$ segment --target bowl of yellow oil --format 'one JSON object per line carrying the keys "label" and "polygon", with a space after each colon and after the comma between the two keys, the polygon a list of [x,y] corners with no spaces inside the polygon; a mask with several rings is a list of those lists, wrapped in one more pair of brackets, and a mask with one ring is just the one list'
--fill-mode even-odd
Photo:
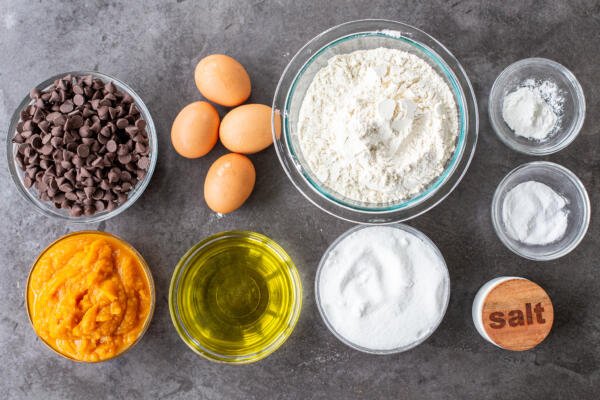
{"label": "bowl of yellow oil", "polygon": [[244,231],[228,231],[211,236],[192,247],[178,262],[172,277],[169,294],[169,305],[172,321],[182,340],[196,353],[212,361],[241,364],[255,362],[268,356],[280,347],[292,333],[300,314],[302,298],[302,289],[299,274],[289,255],[273,240],[259,233]]}

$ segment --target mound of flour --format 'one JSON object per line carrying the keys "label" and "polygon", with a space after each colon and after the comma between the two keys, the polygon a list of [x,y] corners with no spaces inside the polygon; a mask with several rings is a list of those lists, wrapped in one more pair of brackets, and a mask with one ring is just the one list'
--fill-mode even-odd
{"label": "mound of flour", "polygon": [[397,49],[379,48],[334,56],[313,78],[300,109],[297,129],[300,148],[311,172],[322,185],[344,197],[358,202],[377,203],[391,203],[407,199],[421,192],[442,173],[456,146],[458,131],[457,107],[450,87],[434,69],[418,56]]}

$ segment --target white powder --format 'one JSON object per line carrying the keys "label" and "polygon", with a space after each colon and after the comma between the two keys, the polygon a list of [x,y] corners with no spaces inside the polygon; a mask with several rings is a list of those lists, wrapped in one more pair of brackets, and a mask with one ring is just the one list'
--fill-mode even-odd
{"label": "white powder", "polygon": [[568,219],[567,200],[545,184],[534,181],[529,181],[518,184],[508,192],[503,202],[502,217],[508,235],[513,239],[529,245],[545,245],[562,239],[568,226]]}
{"label": "white powder", "polygon": [[520,87],[506,96],[503,101],[502,114],[504,120],[509,127],[514,131],[516,135],[530,139],[542,141],[548,138],[559,126],[562,116],[564,98],[560,93],[556,84],[550,81],[538,82],[532,79],[528,79],[522,83]]}
{"label": "white powder", "polygon": [[393,227],[367,227],[354,232],[337,244],[324,262],[318,282],[320,302],[324,313],[336,332],[353,344],[373,350],[389,350],[408,346],[425,338],[434,330],[443,316],[449,285],[446,269],[443,261],[429,244],[412,234]]}
{"label": "white powder", "polygon": [[302,153],[311,171],[325,187],[351,200],[369,203],[390,203],[407,199],[421,192],[442,173],[456,146],[458,131],[457,107],[451,90],[446,82],[427,62],[412,54],[395,49],[379,48],[334,56],[315,76],[308,89],[299,113],[298,137]]}

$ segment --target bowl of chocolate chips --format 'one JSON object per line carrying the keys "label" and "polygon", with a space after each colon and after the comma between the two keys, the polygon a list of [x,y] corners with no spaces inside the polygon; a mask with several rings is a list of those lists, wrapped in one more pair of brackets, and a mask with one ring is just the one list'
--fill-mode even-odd
{"label": "bowl of chocolate chips", "polygon": [[129,86],[115,78],[101,73],[88,71],[59,74],[34,87],[21,103],[13,115],[8,133],[7,150],[10,172],[19,191],[38,211],[45,215],[75,222],[90,223],[108,219],[126,210],[140,197],[150,181],[157,159],[157,138],[154,124],[147,108],[140,98]]}

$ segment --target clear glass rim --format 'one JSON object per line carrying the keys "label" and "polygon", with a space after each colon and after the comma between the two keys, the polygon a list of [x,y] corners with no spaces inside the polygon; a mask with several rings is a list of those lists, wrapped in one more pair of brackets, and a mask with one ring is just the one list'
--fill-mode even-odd
{"label": "clear glass rim", "polygon": [[[534,261],[549,261],[557,259],[566,255],[575,249],[581,242],[585,236],[589,226],[591,215],[591,205],[587,191],[579,178],[570,170],[558,164],[546,161],[536,161],[523,164],[515,168],[506,175],[498,185],[492,199],[491,214],[492,222],[495,232],[503,244],[512,252],[524,258]],[[528,252],[524,252],[513,246],[512,242],[502,228],[501,215],[502,205],[500,202],[500,198],[509,181],[514,177],[532,168],[540,167],[549,169],[571,181],[577,189],[582,206],[583,214],[583,223],[579,228],[577,236],[563,248],[546,254],[535,255]]]}
{"label": "clear glass rim", "polygon": [[320,315],[327,328],[336,338],[347,346],[355,350],[365,353],[379,355],[387,355],[401,353],[412,349],[427,341],[440,326],[444,318],[448,308],[451,294],[451,284],[449,272],[444,258],[440,250],[429,237],[419,230],[408,225],[399,223],[386,226],[393,228],[398,229],[413,235],[420,239],[432,249],[442,263],[444,272],[446,285],[442,312],[438,321],[432,325],[431,331],[426,335],[411,344],[393,349],[385,350],[377,350],[357,345],[347,339],[337,332],[327,317],[326,313],[321,302],[320,289],[320,278],[326,261],[330,254],[337,246],[342,241],[350,235],[360,230],[372,227],[368,225],[358,225],[348,230],[339,236],[327,249],[323,255],[319,263],[316,274],[314,287],[315,293],[315,300]]}
{"label": "clear glass rim", "polygon": [[[19,194],[29,203],[38,214],[48,217],[55,218],[77,224],[87,224],[107,220],[120,214],[132,206],[143,193],[149,184],[156,166],[158,158],[158,142],[155,124],[147,107],[140,97],[132,88],[122,81],[110,75],[94,71],[71,71],[55,75],[35,86],[39,90],[47,89],[55,80],[70,74],[74,76],[89,75],[101,79],[105,82],[112,81],[121,89],[127,92],[134,99],[135,103],[147,124],[147,131],[151,148],[150,157],[150,164],[145,177],[131,191],[126,202],[111,211],[98,213],[90,216],[73,217],[67,214],[62,213],[47,202],[40,200],[32,189],[26,189],[22,181],[24,173],[17,167],[14,155],[17,147],[11,142],[17,125],[20,120],[20,112],[31,103],[28,93],[13,113],[7,135],[7,149],[6,153],[10,174]],[[49,204],[47,208],[43,205]]]}
{"label": "clear glass rim", "polygon": [[[274,240],[262,234],[250,231],[243,231],[236,230],[221,232],[210,236],[192,246],[181,258],[176,265],[171,280],[169,290],[169,309],[173,325],[184,343],[195,353],[212,362],[231,364],[247,364],[259,361],[272,354],[284,344],[293,332],[300,316],[302,305],[302,283],[297,269],[293,261],[286,251]],[[189,332],[181,316],[179,303],[177,298],[183,277],[198,254],[204,251],[210,246],[217,242],[238,238],[248,238],[267,245],[270,249],[279,259],[282,265],[286,264],[285,272],[293,283],[294,295],[292,311],[285,327],[269,345],[262,349],[253,353],[232,356],[215,352],[207,348]]]}
{"label": "clear glass rim", "polygon": [[[388,224],[413,218],[429,210],[448,196],[458,184],[466,172],[474,154],[478,133],[478,118],[477,105],[472,86],[464,70],[453,55],[441,43],[421,30],[399,22],[380,19],[367,19],[348,22],[338,25],[323,32],[312,39],[299,50],[286,67],[279,81],[274,98],[272,119],[273,135],[276,152],[284,170],[296,188],[313,204],[332,215],[348,221],[369,224]],[[448,72],[446,78],[456,86],[452,88],[459,112],[459,127],[461,132],[453,158],[444,172],[437,180],[436,185],[431,185],[424,191],[407,201],[391,206],[368,208],[347,204],[324,194],[309,181],[292,151],[286,127],[288,110],[287,105],[289,94],[302,71],[320,52],[341,41],[361,35],[376,35],[401,40],[429,54],[442,67]],[[274,128],[279,115],[282,116],[282,135]],[[315,51],[311,50],[310,46],[315,46]]]}
{"label": "clear glass rim", "polygon": [[[44,248],[35,259],[30,268],[25,289],[25,306],[29,322],[32,329],[43,344],[54,353],[66,359],[76,362],[86,364],[95,364],[109,361],[119,357],[130,351],[134,346],[140,342],[142,338],[146,333],[152,321],[155,309],[156,299],[155,286],[151,270],[149,266],[141,254],[128,242],[122,238],[114,234],[102,231],[90,230],[85,230],[68,233],[58,238]],[[130,249],[138,259],[143,269],[149,285],[151,298],[151,303],[150,308],[142,329],[136,340],[123,351],[109,358],[96,361],[88,361],[76,359],[61,353],[40,337],[35,329],[32,319],[29,304],[29,288],[31,277],[36,266],[41,257],[54,246],[60,242],[71,237],[80,235],[83,234],[96,234],[110,237],[118,241]]]}
{"label": "clear glass rim", "polygon": [[[488,99],[488,113],[490,122],[494,131],[500,140],[508,147],[520,153],[535,156],[541,156],[553,154],[565,148],[573,142],[579,134],[584,124],[586,111],[586,101],[582,86],[575,76],[568,68],[557,62],[549,59],[537,57],[518,60],[507,67],[498,75],[493,84]],[[572,86],[573,90],[572,95],[576,97],[579,105],[577,109],[576,121],[570,129],[562,134],[562,139],[554,145],[547,148],[539,148],[538,142],[532,141],[530,145],[523,144],[518,142],[511,137],[506,135],[502,127],[502,123],[499,118],[493,111],[494,104],[492,100],[503,89],[502,85],[506,78],[521,68],[534,65],[541,65],[550,67],[562,75]]]}

